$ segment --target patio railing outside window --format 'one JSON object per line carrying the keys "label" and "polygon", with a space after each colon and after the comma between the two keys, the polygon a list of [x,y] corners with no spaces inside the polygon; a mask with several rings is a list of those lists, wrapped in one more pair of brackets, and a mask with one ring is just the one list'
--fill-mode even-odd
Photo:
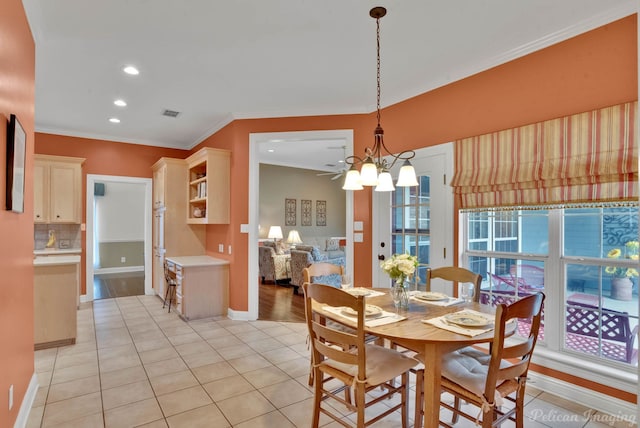
{"label": "patio railing outside window", "polygon": [[[587,207],[543,210],[519,209],[465,212],[465,236],[467,244],[463,256],[468,268],[484,276],[480,301],[493,304],[512,301],[536,291],[544,291],[547,295],[543,325],[540,334],[540,344],[554,350],[630,369],[637,364],[638,292],[638,207],[601,207]],[[545,330],[544,325],[563,325],[562,329]],[[527,326],[521,322],[519,329],[525,335]]]}

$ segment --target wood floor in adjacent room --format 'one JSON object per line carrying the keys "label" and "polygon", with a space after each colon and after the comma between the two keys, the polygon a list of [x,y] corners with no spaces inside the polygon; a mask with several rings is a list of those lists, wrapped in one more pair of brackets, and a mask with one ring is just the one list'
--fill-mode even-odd
{"label": "wood floor in adjacent room", "polygon": [[305,322],[304,305],[302,290],[299,291],[300,294],[294,294],[293,287],[271,284],[259,284],[259,314],[258,318],[262,320],[292,322]]}
{"label": "wood floor in adjacent room", "polygon": [[104,274],[98,274],[94,275],[94,299],[101,299],[123,297],[140,295],[144,295],[144,271],[139,272],[116,273]]}

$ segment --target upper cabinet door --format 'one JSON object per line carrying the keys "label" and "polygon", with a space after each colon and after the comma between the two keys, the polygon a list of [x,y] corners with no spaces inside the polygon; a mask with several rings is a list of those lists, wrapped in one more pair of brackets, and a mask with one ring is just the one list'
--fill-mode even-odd
{"label": "upper cabinet door", "polygon": [[80,223],[80,195],[81,191],[79,186],[80,180],[80,165],[74,164],[52,163],[50,169],[50,195],[51,199],[50,208],[50,223]]}
{"label": "upper cabinet door", "polygon": [[48,219],[49,215],[48,210],[49,206],[48,199],[48,167],[43,163],[36,161],[34,165],[34,223],[45,223]]}

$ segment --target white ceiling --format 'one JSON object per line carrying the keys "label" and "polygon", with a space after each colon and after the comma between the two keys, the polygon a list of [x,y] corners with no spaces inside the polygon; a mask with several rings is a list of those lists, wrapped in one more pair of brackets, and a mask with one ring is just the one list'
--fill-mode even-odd
{"label": "white ceiling", "polygon": [[[382,107],[395,103],[568,38],[636,12],[636,0],[545,0],[525,1],[503,0],[404,0],[400,1],[338,0],[100,0],[23,0],[36,43],[36,95],[35,118],[37,131],[142,144],[189,149],[234,119],[333,114],[368,113],[375,110],[375,20],[368,16],[371,7],[381,5],[389,10],[381,21]],[[322,156],[303,154],[299,144],[294,153],[317,160],[314,170],[336,160],[341,150],[327,149]],[[137,66],[141,73],[134,78],[120,71],[129,63]],[[165,108],[181,112],[177,119],[161,116]],[[126,99],[128,106],[123,109],[112,104],[116,98]],[[109,117],[121,118],[119,125],[108,122]],[[335,148],[335,141],[324,144]]]}

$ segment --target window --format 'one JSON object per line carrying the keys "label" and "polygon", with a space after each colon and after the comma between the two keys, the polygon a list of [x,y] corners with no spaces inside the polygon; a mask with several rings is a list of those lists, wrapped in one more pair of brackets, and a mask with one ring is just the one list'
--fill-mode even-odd
{"label": "window", "polygon": [[[463,258],[468,268],[484,276],[480,301],[493,304],[512,301],[536,291],[543,291],[547,295],[543,324],[539,338],[540,344],[552,350],[612,365],[629,368],[637,365],[637,343],[635,339],[638,323],[638,206],[587,207],[543,210],[527,210],[515,209],[465,213],[464,218],[466,243]],[[559,329],[545,333],[545,326],[563,325]],[[524,334],[528,327],[521,323],[519,330]]]}
{"label": "window", "polygon": [[430,176],[418,176],[419,186],[415,187],[400,187],[392,192],[392,205],[391,209],[392,221],[391,239],[392,245],[392,253],[397,254],[407,253],[418,256],[419,265],[417,271],[419,280],[425,282],[427,266],[430,262],[429,256],[431,239],[430,222]]}

